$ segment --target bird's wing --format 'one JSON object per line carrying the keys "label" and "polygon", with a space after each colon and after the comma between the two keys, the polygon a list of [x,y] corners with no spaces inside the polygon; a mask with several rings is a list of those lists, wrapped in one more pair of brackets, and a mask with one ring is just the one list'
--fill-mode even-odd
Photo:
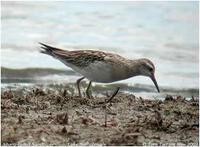
{"label": "bird's wing", "polygon": [[57,48],[41,43],[39,44],[43,45],[41,47],[43,50],[40,52],[42,53],[50,55],[60,60],[65,63],[69,63],[76,66],[81,67],[85,67],[89,65],[91,63],[99,61],[103,61],[112,64],[123,64],[126,60],[125,58],[117,54],[94,50],[83,50],[69,51]]}
{"label": "bird's wing", "polygon": [[[74,65],[79,67],[83,67],[87,66],[91,63],[98,61],[102,61],[111,60],[114,55],[116,56],[115,54],[102,52],[103,51],[89,50],[84,50],[68,51],[56,48],[42,43],[39,43],[43,46],[40,48],[44,49],[40,52],[42,53],[50,55],[58,59],[62,60],[62,62],[66,62]],[[108,57],[110,58],[107,58]]]}
{"label": "bird's wing", "polygon": [[38,44],[42,45],[41,48],[42,50],[39,52],[53,56],[53,54],[52,53],[56,51],[62,51],[62,49],[59,49],[45,44],[41,43]]}
{"label": "bird's wing", "polygon": [[103,54],[103,52],[87,50],[77,50],[75,51],[64,52],[62,51],[56,51],[55,54],[67,62],[70,63],[79,67],[85,67],[89,65],[89,64],[94,62],[97,61],[103,61],[105,56],[105,54]]}

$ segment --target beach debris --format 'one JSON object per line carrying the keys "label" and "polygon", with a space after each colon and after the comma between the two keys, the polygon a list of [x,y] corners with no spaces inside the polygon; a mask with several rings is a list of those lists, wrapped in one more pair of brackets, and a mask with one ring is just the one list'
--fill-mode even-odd
{"label": "beach debris", "polygon": [[82,124],[87,125],[95,125],[100,123],[96,120],[96,119],[91,116],[85,116],[87,117],[82,116],[81,118],[80,116],[81,122]]}
{"label": "beach debris", "polygon": [[166,95],[165,100],[166,101],[173,101],[174,100],[172,96],[170,95]]}
{"label": "beach debris", "polygon": [[7,90],[2,93],[4,94],[1,94],[1,99],[12,99],[14,96],[13,92],[11,90]]}
{"label": "beach debris", "polygon": [[[167,143],[168,141],[179,142],[186,145],[192,143],[198,146],[199,114],[199,106],[197,98],[186,99],[180,96],[169,96],[163,101],[155,99],[153,100],[135,96],[121,92],[116,95],[115,98],[106,103],[107,97],[95,97],[91,100],[85,98],[81,98],[77,96],[68,95],[68,88],[59,86],[59,88],[41,88],[46,94],[37,94],[37,96],[32,92],[32,88],[26,88],[28,92],[12,90],[11,89],[12,95],[3,93],[10,90],[3,90],[1,94],[5,96],[1,100],[1,127],[1,145],[6,145],[6,143],[15,143],[21,145],[25,142],[32,142],[39,145],[63,145],[76,143],[78,144],[88,142],[89,145],[95,143],[105,145],[142,145],[150,141],[158,144]],[[62,91],[66,88],[66,92]],[[62,104],[62,109],[59,108]],[[96,107],[91,107],[92,104]]]}
{"label": "beach debris", "polygon": [[68,125],[69,122],[68,121],[69,117],[67,112],[65,113],[57,114],[56,116],[56,120],[59,124]]}
{"label": "beach debris", "polygon": [[25,119],[25,116],[21,115],[19,115],[18,118],[18,122],[16,123],[20,124],[23,124],[23,119]]}
{"label": "beach debris", "polygon": [[47,94],[40,88],[41,89],[37,88],[32,90],[34,91],[33,92],[35,96],[45,96]]}
{"label": "beach debris", "polygon": [[65,134],[66,132],[67,134],[67,130],[65,126],[64,126],[61,132]]}

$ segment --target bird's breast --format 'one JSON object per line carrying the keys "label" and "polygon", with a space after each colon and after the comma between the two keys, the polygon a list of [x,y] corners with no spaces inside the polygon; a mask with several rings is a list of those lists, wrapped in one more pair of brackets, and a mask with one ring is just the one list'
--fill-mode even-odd
{"label": "bird's breast", "polygon": [[119,64],[115,64],[103,62],[96,62],[92,63],[88,66],[83,68],[78,71],[80,73],[87,78],[92,81],[96,82],[105,83],[109,83],[125,79],[129,78],[128,71],[126,67]]}

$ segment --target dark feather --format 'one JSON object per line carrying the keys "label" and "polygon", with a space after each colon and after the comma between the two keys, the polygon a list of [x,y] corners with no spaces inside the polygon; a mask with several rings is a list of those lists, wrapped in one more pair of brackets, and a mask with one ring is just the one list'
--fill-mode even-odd
{"label": "dark feather", "polygon": [[45,43],[41,43],[39,42],[40,45],[42,45],[41,48],[42,50],[39,52],[53,56],[53,52],[55,51],[59,51],[62,50],[57,48],[44,44]]}
{"label": "dark feather", "polygon": [[97,61],[103,61],[105,56],[113,56],[113,54],[109,53],[105,53],[101,51],[85,50],[83,50],[69,51],[56,48],[42,43],[38,43],[42,45],[41,48],[42,49],[41,52],[42,53],[50,55],[64,62],[70,63],[77,66],[82,67],[88,66],[89,64],[94,62]]}

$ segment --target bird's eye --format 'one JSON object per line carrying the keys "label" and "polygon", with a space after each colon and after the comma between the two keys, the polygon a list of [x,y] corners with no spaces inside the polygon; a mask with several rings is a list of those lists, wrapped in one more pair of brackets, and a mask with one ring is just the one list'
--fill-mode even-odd
{"label": "bird's eye", "polygon": [[153,72],[153,68],[150,67],[149,70],[151,72]]}

